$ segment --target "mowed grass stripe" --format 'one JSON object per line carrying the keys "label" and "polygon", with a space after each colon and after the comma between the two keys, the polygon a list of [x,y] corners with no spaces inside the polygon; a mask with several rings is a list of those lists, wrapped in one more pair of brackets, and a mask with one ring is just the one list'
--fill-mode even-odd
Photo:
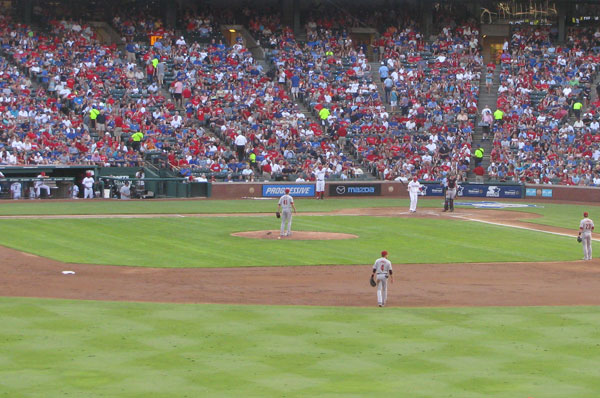
{"label": "mowed grass stripe", "polygon": [[393,263],[501,262],[524,261],[557,261],[578,259],[581,255],[579,245],[568,244],[568,238],[538,232],[457,220],[337,216],[295,216],[293,230],[341,232],[359,235],[358,239],[330,241],[257,240],[230,236],[234,232],[273,229],[279,229],[279,224],[274,217],[250,217],[120,219],[1,220],[0,244],[28,252],[66,262],[117,265],[131,265],[161,267],[220,267],[343,264],[370,264],[382,249],[389,250]]}
{"label": "mowed grass stripe", "polygon": [[[46,215],[117,214],[176,214],[215,213],[236,213],[275,212],[277,208],[277,198],[258,200],[243,199],[239,200],[159,200],[137,201],[97,201],[91,200],[69,201],[3,201],[0,205],[0,215]],[[390,199],[380,198],[372,199],[358,198],[318,201],[311,198],[295,198],[297,209],[301,212],[316,212],[350,208],[387,207],[399,206],[408,208],[408,199]],[[440,207],[442,201],[439,199],[425,200],[420,201],[423,207],[435,206]]]}
{"label": "mowed grass stripe", "polygon": [[[276,208],[276,199],[271,200],[166,200],[144,201],[92,201],[88,200],[61,202],[55,201],[1,201],[0,206],[0,215],[85,215],[108,214],[154,214],[241,213],[274,212]],[[600,214],[600,206],[592,204],[561,204],[537,202],[538,207],[516,208],[508,208],[503,210],[537,214],[543,217],[532,219],[526,215],[522,217],[529,222],[559,227],[576,229],[584,211],[588,211],[593,219]],[[373,198],[331,199],[320,201],[304,198],[296,198],[298,212],[328,212],[342,209],[384,207],[398,207],[407,212],[409,202],[405,199]],[[419,209],[441,209],[443,205],[441,198],[419,198]],[[476,202],[482,200],[475,198],[460,198],[459,202]],[[469,206],[458,206],[475,212],[482,211]],[[528,203],[527,199],[516,201],[510,201],[507,203]]]}
{"label": "mowed grass stripe", "polygon": [[567,397],[593,398],[600,389],[600,347],[597,343],[600,317],[596,307],[525,307],[437,309],[286,307],[125,303],[1,298],[0,311],[4,321],[0,334],[0,391],[5,395],[31,397],[94,396],[212,397],[231,396],[268,397],[388,397],[399,394],[414,397]]}

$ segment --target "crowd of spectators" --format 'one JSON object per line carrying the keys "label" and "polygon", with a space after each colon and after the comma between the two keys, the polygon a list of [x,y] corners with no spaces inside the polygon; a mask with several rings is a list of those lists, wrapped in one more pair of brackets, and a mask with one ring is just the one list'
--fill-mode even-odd
{"label": "crowd of spectators", "polygon": [[[425,179],[436,180],[452,170],[466,178],[471,152],[471,144],[478,96],[481,61],[477,26],[470,22],[457,26],[448,20],[438,36],[431,42],[425,42],[414,21],[399,18],[403,24],[402,28],[390,27],[375,46],[381,55],[382,66],[372,72],[364,46],[353,42],[341,16],[333,17],[321,15],[309,17],[305,27],[305,40],[299,41],[290,28],[282,26],[278,14],[253,18],[249,25],[250,30],[265,48],[275,68],[275,77],[281,87],[285,87],[292,99],[304,103],[320,123],[308,131],[309,135],[329,138],[329,146],[338,145],[337,150],[344,151],[347,143],[366,169],[375,177],[387,179],[406,179],[413,174]],[[389,88],[380,93],[375,79],[380,79]]]}
{"label": "crowd of spectators", "polygon": [[[179,25],[184,27],[182,34],[164,27],[158,18],[134,12],[113,18],[112,25],[123,37],[124,47],[101,44],[90,26],[75,20],[50,20],[46,30],[35,31],[4,16],[0,20],[3,55],[0,59],[2,130],[0,137],[0,165],[53,164],[141,165],[145,156],[156,154],[179,175],[203,179],[208,175],[227,180],[281,179],[310,180],[318,167],[339,178],[359,177],[364,171],[380,179],[405,181],[414,175],[425,181],[439,180],[452,170],[465,180],[470,166],[481,74],[485,73],[480,50],[478,24],[468,20],[456,24],[449,16],[435,21],[440,30],[426,41],[417,23],[398,14],[374,44],[375,68],[366,55],[372,49],[353,41],[343,15],[309,15],[301,39],[282,23],[279,14],[260,14],[247,10],[248,28],[268,54],[269,66],[256,61],[241,37],[228,44],[218,28],[221,21],[209,13],[184,13]],[[489,124],[493,146],[487,176],[492,179],[529,182],[592,185],[600,178],[596,162],[600,158],[599,101],[591,102],[600,54],[600,32],[595,28],[571,29],[563,46],[554,44],[549,27],[516,26],[500,60],[500,88],[496,109],[488,109],[488,117],[500,110],[501,116]],[[390,17],[375,13],[364,18],[390,21]],[[148,45],[149,36],[159,36],[153,45]]]}
{"label": "crowd of spectators", "polygon": [[493,148],[490,154],[491,163],[487,171],[490,178],[502,180],[546,184],[581,185],[595,185],[599,180],[597,161],[600,157],[600,137],[598,129],[598,115],[590,101],[600,56],[593,38],[596,32],[571,30],[565,43],[561,45],[553,44],[550,27],[536,26],[514,27],[510,43],[506,42],[501,61],[499,96],[495,113],[498,117],[492,128]]}

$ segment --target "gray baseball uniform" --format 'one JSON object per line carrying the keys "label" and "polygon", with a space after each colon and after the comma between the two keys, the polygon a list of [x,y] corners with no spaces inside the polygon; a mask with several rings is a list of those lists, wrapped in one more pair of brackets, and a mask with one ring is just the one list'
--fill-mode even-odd
{"label": "gray baseball uniform", "polygon": [[376,275],[377,289],[377,297],[379,306],[384,306],[387,301],[387,284],[389,276],[392,274],[392,265],[390,261],[384,257],[379,257],[375,262],[373,266],[373,271]]}
{"label": "gray baseball uniform", "polygon": [[592,260],[592,242],[591,238],[594,228],[594,224],[592,220],[586,217],[580,221],[580,232],[581,236],[584,255],[584,260]]}
{"label": "gray baseball uniform", "polygon": [[281,196],[278,203],[281,208],[281,219],[280,236],[291,236],[292,215],[292,211],[294,203],[292,196],[285,194]]}

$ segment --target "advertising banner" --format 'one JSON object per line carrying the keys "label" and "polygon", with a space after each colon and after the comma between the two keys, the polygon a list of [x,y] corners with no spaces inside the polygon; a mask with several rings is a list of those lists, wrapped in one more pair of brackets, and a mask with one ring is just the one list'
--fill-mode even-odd
{"label": "advertising banner", "polygon": [[279,184],[275,185],[262,185],[262,197],[279,197],[285,194],[285,189],[288,188],[290,189],[290,195],[293,197],[311,197],[315,196],[315,184],[304,184],[300,185],[292,184],[287,185],[285,184]]}
{"label": "advertising banner", "polygon": [[[499,198],[521,198],[523,193],[523,186],[517,185],[501,185],[479,184],[467,184],[463,185],[459,185],[457,195],[459,197],[476,197]],[[426,184],[424,190],[426,196],[443,196],[443,188],[441,184]]]}
{"label": "advertising banner", "polygon": [[329,183],[329,196],[381,196],[381,184],[379,183],[350,184],[339,183]]}

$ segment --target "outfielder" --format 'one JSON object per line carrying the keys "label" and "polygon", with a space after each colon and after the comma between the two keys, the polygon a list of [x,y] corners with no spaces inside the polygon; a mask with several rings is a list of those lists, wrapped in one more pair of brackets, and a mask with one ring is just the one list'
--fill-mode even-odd
{"label": "outfielder", "polygon": [[444,209],[443,211],[445,212],[449,210],[452,212],[454,211],[454,200],[456,196],[457,192],[457,178],[454,174],[450,174],[446,180],[446,187]]}
{"label": "outfielder", "polygon": [[592,246],[591,239],[592,233],[594,229],[594,224],[592,220],[588,218],[588,212],[584,212],[583,215],[584,218],[580,221],[580,225],[578,237],[581,238],[583,248],[584,256],[584,260],[592,260]]}
{"label": "outfielder", "polygon": [[[278,212],[281,212],[281,218],[280,237],[291,236],[292,214],[292,208],[295,214],[296,210],[292,196],[289,195],[291,189],[287,188],[285,190],[285,194],[280,197],[278,204]],[[285,227],[287,222],[287,228]]]}
{"label": "outfielder", "polygon": [[410,212],[416,212],[419,192],[420,193],[423,186],[419,183],[418,178],[419,177],[415,176],[412,181],[410,181],[407,188],[409,192],[410,200],[410,209],[409,207]]}
{"label": "outfielder", "polygon": [[387,285],[388,277],[393,284],[393,275],[392,266],[391,262],[387,258],[388,252],[384,250],[381,253],[381,257],[376,260],[373,266],[372,271],[372,278],[375,278],[377,286],[377,294],[378,306],[381,307],[385,306],[387,299]]}
{"label": "outfielder", "polygon": [[325,185],[326,169],[323,165],[321,168],[317,167],[314,173],[316,178],[316,199],[320,199],[323,200],[324,198]]}
{"label": "outfielder", "polygon": [[93,190],[93,186],[95,182],[94,178],[91,176],[91,172],[87,171],[86,176],[82,181],[82,185],[84,186],[84,199],[93,198],[94,196]]}

